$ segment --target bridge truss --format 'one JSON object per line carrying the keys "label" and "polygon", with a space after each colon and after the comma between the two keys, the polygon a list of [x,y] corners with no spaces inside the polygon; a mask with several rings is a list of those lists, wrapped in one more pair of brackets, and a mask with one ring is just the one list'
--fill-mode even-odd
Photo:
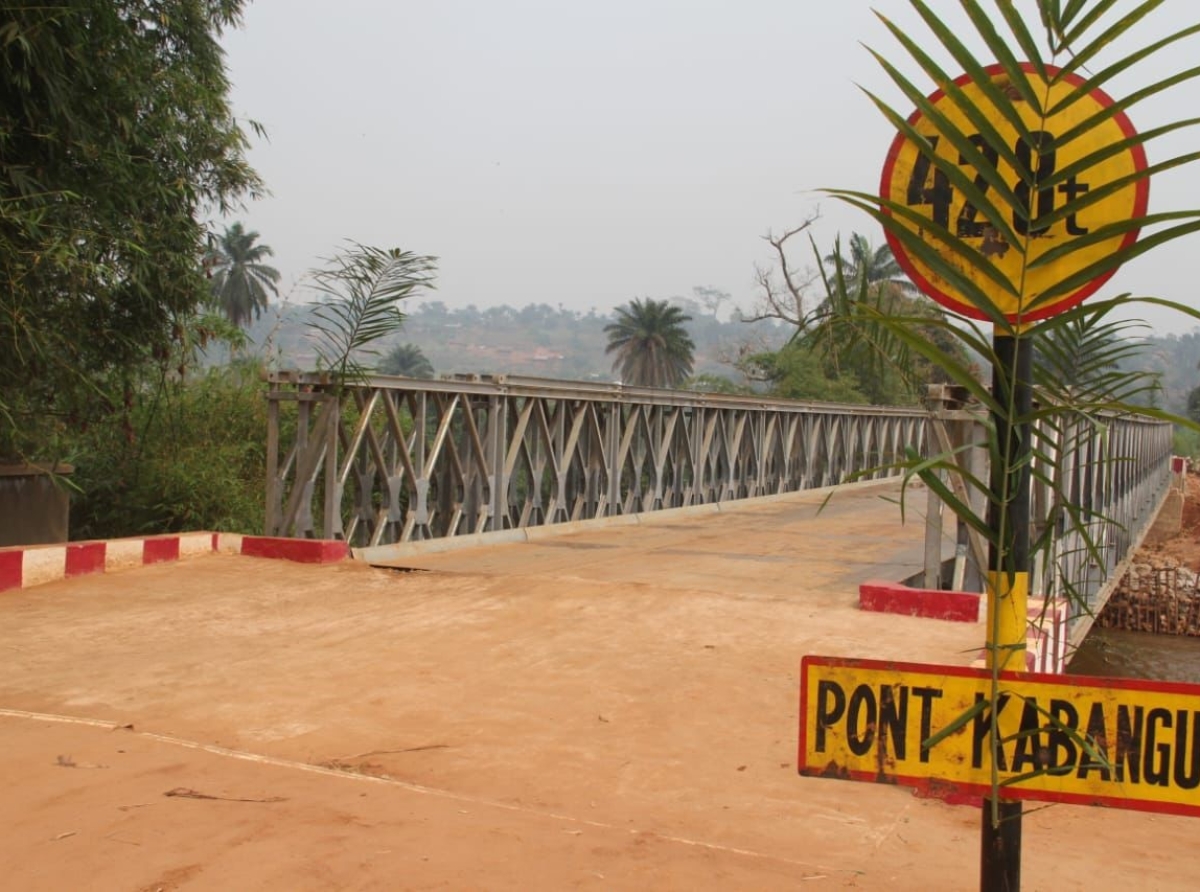
{"label": "bridge truss", "polygon": [[[1034,427],[1031,508],[1031,590],[1042,597],[1057,598],[1068,604],[1071,642],[1081,641],[1121,576],[1121,564],[1130,559],[1156,517],[1172,483],[1173,425],[1150,417],[1107,413],[1086,414],[1064,407],[1057,411],[1045,411]],[[961,522],[954,523],[954,534],[943,531],[939,499],[931,492],[927,509],[925,587],[983,591],[983,567],[987,566],[987,545],[982,536]],[[966,478],[989,479],[986,419],[977,411],[964,410],[943,393],[931,400],[931,443],[938,452],[955,454],[963,471],[954,487],[957,499],[971,505],[979,518],[986,514],[983,495],[962,484]],[[949,580],[940,561],[942,537],[956,535],[959,548]]]}
{"label": "bridge truss", "polygon": [[[280,372],[269,376],[267,534],[340,539],[365,547],[486,533],[786,493],[848,482],[896,477],[906,452],[955,454],[965,473],[949,476],[957,498],[985,515],[981,495],[964,481],[988,479],[985,419],[936,393],[929,410],[797,402],[506,376],[428,381],[379,376],[340,389],[319,373]],[[1085,630],[1106,599],[1107,586],[1151,523],[1170,485],[1171,425],[1144,417],[1089,416],[1064,410],[1041,423],[1035,431],[1032,513],[1035,592],[1071,601],[1072,628]],[[942,507],[931,490],[928,507],[924,586],[980,591],[988,548],[981,535],[954,518],[943,530]],[[942,557],[947,538],[958,542],[954,573],[947,580]]]}
{"label": "bridge truss", "polygon": [[357,546],[372,546],[560,523],[791,492],[859,479],[881,479],[898,473],[893,466],[908,448],[924,449],[927,413],[921,410],[797,402],[503,376],[424,381],[380,376],[339,390],[320,374],[278,373],[270,375],[267,523],[269,535],[344,539]]}

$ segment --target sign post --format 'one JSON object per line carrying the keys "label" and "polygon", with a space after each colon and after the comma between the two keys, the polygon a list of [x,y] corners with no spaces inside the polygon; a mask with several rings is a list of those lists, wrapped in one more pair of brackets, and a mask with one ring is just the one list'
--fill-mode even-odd
{"label": "sign post", "polygon": [[[1095,115],[1112,107],[1112,99],[1075,76],[1057,78],[1058,70],[1048,67],[1045,79],[1029,64],[1022,71],[1043,109],[1013,97],[1030,94],[1015,87],[1007,70],[999,65],[986,69],[984,85],[964,74],[952,90],[935,92],[907,121],[922,139],[897,134],[882,173],[881,196],[892,204],[906,207],[911,215],[890,214],[894,225],[907,229],[935,252],[940,263],[909,249],[893,230],[887,236],[897,261],[919,289],[954,312],[985,321],[1002,315],[1010,324],[994,332],[993,396],[999,409],[993,411],[994,446],[988,521],[993,535],[987,578],[987,657],[995,700],[1000,672],[1024,672],[1029,569],[1032,344],[1024,337],[1031,324],[1074,306],[1095,292],[1116,270],[1088,276],[1091,265],[1137,241],[1137,229],[1120,231],[1106,239],[1088,238],[1078,250],[1047,254],[1112,222],[1143,218],[1147,205],[1146,157],[1125,114]],[[980,887],[987,892],[1015,892],[1020,885],[1021,803],[993,783],[982,814]],[[1010,187],[998,204],[1012,220],[1004,232],[978,205],[995,183],[995,173]],[[947,246],[952,239],[972,246],[979,263],[970,263]],[[993,753],[1001,744],[995,724],[987,739]],[[987,294],[991,307],[980,306],[979,294]],[[953,185],[972,181],[974,192]],[[1010,97],[1002,109],[993,96]]]}
{"label": "sign post", "polygon": [[[987,575],[987,667],[995,671],[1025,671],[1030,559],[1029,548],[1031,425],[1026,421],[1012,423],[1012,419],[1027,419],[1032,408],[1032,346],[1015,336],[997,333],[994,337],[993,395],[1001,406],[1011,407],[1010,413],[997,413],[992,417],[998,439],[998,461],[993,459],[990,481],[993,496],[989,504],[989,527],[999,535],[989,548],[989,571]],[[986,800],[982,810],[980,887],[983,892],[1015,892],[1020,886],[1022,806],[1019,800]],[[993,748],[998,730],[991,729]]]}

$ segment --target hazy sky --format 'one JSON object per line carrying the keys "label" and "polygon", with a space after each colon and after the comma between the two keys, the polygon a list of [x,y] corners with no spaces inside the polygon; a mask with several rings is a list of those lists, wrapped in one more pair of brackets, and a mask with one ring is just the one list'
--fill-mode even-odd
{"label": "hazy sky", "polygon": [[[909,110],[862,42],[900,61],[904,54],[872,14],[873,7],[919,35],[926,33],[904,0],[591,0],[253,0],[242,28],[225,37],[236,111],[265,125],[270,139],[255,141],[249,157],[273,193],[237,216],[274,248],[284,292],[347,239],[439,256],[438,298],[451,306],[540,303],[606,311],[635,297],[689,297],[694,285],[721,289],[747,310],[755,301],[754,270],[773,259],[762,235],[788,228],[820,210],[815,233],[824,254],[838,233],[863,232],[878,244],[884,239],[871,219],[816,192],[826,185],[875,191],[892,132],[856,83]],[[1133,290],[1196,305],[1198,234],[1177,247],[1159,250],[1123,269],[1100,296]],[[1200,167],[1159,177],[1151,185],[1151,210],[1200,206]],[[1135,107],[1129,115],[1140,130],[1197,113],[1194,84],[1165,103]],[[1168,0],[1156,15],[1160,30],[1200,18],[1191,0]],[[1150,151],[1151,161],[1200,145],[1200,130]],[[1161,72],[1194,66],[1195,41],[1161,60]],[[1191,320],[1156,313],[1150,317],[1160,331],[1191,329]],[[930,0],[954,22],[958,3]],[[807,244],[796,244],[795,263],[812,264]]]}

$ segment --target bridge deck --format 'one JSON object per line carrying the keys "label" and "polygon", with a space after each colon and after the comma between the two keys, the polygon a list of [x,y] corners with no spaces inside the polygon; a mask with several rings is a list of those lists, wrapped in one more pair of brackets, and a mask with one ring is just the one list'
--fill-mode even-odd
{"label": "bridge deck", "polygon": [[[641,525],[398,560],[409,573],[350,564],[314,568],[226,555],[62,582],[0,596],[0,785],[3,789],[0,855],[8,888],[188,889],[794,889],[807,879],[816,888],[950,890],[975,885],[978,811],[919,799],[891,787],[799,778],[795,772],[798,661],[806,652],[966,664],[979,644],[979,627],[858,612],[856,584],[867,576],[902,577],[920,567],[922,525],[900,523],[878,488],[841,491],[819,515],[820,494],[802,494],[705,515],[660,515]],[[1200,860],[1192,825],[1180,818],[1057,806],[1026,818],[1024,869],[1030,888],[1192,888]]]}

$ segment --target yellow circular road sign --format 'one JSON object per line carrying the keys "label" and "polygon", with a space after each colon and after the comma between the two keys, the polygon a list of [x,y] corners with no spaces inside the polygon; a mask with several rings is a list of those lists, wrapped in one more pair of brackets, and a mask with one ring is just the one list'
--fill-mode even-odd
{"label": "yellow circular road sign", "polygon": [[[1045,253],[1117,221],[1143,218],[1148,204],[1149,178],[1136,176],[1147,168],[1141,144],[1128,146],[1076,171],[1071,168],[1105,146],[1114,146],[1137,135],[1124,112],[1108,117],[1096,127],[1078,127],[1114,102],[1097,88],[1043,119],[1027,102],[1013,101],[1027,132],[1022,134],[969,75],[956,80],[968,103],[978,110],[995,131],[988,140],[979,134],[964,109],[940,90],[928,98],[950,127],[965,135],[1011,187],[1016,200],[1006,202],[989,193],[989,186],[962,152],[918,109],[908,120],[942,162],[955,165],[997,206],[1003,208],[1011,230],[1009,239],[992,225],[918,144],[901,132],[893,142],[882,174],[881,196],[918,214],[920,225],[887,210],[894,220],[914,232],[961,275],[986,292],[1003,314],[1013,322],[1035,321],[1070,308],[1095,292],[1116,272],[1114,267],[1068,292],[1039,301],[1047,291],[1137,240],[1136,229],[1095,242],[1038,267],[1029,265]],[[937,273],[890,232],[887,239],[899,264],[923,292],[953,311],[978,319],[989,318],[955,284]],[[948,249],[929,231],[941,227],[979,251],[1014,287],[1015,294],[1007,293],[982,271]],[[1084,82],[1072,75],[1050,84],[1027,65],[1025,74],[1045,109],[1052,110]],[[1069,214],[1039,226],[1039,218],[1128,177],[1126,184]],[[1002,66],[986,69],[994,84],[1011,97],[1018,95]],[[1039,189],[1023,183],[1016,164],[1050,185]]]}

